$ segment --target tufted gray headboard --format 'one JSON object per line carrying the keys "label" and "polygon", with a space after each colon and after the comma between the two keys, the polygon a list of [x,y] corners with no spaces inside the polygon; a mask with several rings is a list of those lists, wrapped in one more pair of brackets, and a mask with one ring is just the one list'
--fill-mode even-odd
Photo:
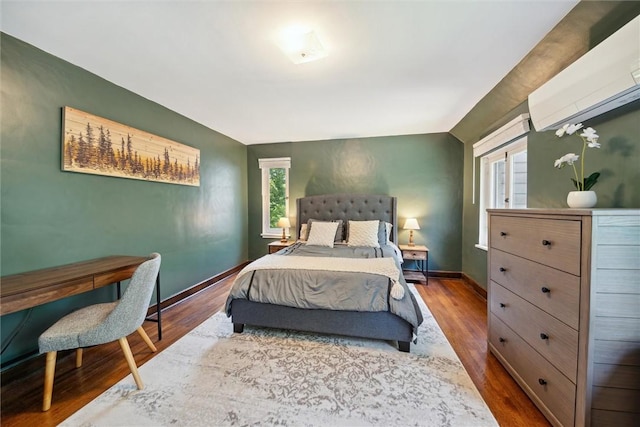
{"label": "tufted gray headboard", "polygon": [[395,197],[382,195],[340,194],[333,194],[329,195],[323,195],[309,196],[297,199],[297,215],[296,230],[299,237],[300,225],[306,223],[310,219],[316,219],[325,221],[342,219],[345,224],[350,220],[379,220],[388,222],[393,224],[390,240],[397,243],[397,201]]}

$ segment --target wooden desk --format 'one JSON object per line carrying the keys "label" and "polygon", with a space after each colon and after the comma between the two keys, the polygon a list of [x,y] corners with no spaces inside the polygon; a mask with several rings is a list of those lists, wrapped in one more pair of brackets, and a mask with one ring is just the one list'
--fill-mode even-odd
{"label": "wooden desk", "polygon": [[[130,279],[137,267],[149,258],[143,257],[115,255],[66,265],[11,275],[0,278],[0,315],[8,314],[74,295],[94,290],[114,283],[118,283],[118,295],[121,280]],[[159,273],[156,282],[157,312],[157,319],[147,319],[158,322],[158,339],[162,340],[161,329],[161,313],[160,280]]]}

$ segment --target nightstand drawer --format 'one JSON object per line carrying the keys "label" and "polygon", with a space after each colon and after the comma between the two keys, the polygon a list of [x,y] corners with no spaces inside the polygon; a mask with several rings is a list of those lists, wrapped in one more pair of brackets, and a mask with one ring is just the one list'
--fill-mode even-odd
{"label": "nightstand drawer", "polygon": [[529,218],[491,215],[490,234],[491,247],[509,253],[518,254],[524,256],[528,259],[568,272],[577,276],[580,274],[581,236],[581,222],[572,220]]}
{"label": "nightstand drawer", "polygon": [[276,241],[268,244],[268,253],[271,254],[278,252],[280,250],[288,247],[295,243],[294,241],[290,241],[284,242]]}
{"label": "nightstand drawer", "polygon": [[410,260],[426,260],[427,258],[427,253],[423,251],[402,250],[402,255],[403,259]]}

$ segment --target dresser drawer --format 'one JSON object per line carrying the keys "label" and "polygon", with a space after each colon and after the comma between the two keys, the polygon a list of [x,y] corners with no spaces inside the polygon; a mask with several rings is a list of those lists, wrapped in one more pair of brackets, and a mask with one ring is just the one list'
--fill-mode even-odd
{"label": "dresser drawer", "polygon": [[505,323],[573,382],[576,383],[577,368],[578,332],[570,327],[494,282],[490,282],[490,311]]}
{"label": "dresser drawer", "polygon": [[550,419],[555,418],[562,426],[574,426],[576,391],[576,386],[492,313],[490,319],[489,341],[492,351],[507,363],[507,369],[514,375],[529,395],[533,394],[532,398],[538,405],[542,405],[541,409]]}
{"label": "dresser drawer", "polygon": [[571,274],[549,267],[534,262],[499,250],[492,250],[490,260],[490,276],[492,280],[504,287],[575,329],[579,327],[580,278]]}
{"label": "dresser drawer", "polygon": [[547,219],[491,215],[490,232],[490,243],[491,247],[529,259],[567,272],[579,276],[580,272],[581,238],[581,222],[570,220]]}

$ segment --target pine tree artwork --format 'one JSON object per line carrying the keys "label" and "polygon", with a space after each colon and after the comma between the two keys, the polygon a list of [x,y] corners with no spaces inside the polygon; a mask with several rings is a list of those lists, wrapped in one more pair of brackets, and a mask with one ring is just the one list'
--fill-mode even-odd
{"label": "pine tree artwork", "polygon": [[66,106],[63,110],[62,161],[62,171],[75,172],[193,186],[200,186],[200,150],[177,142]]}

